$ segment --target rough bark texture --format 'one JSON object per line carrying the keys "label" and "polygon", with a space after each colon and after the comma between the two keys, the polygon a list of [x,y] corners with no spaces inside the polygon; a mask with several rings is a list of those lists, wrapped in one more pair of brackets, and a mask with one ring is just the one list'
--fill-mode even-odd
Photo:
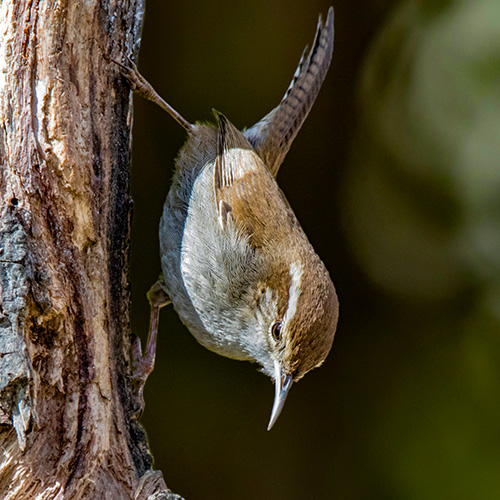
{"label": "rough bark texture", "polygon": [[0,332],[0,497],[6,499],[121,498],[176,498],[167,491],[160,473],[151,471],[152,462],[143,429],[135,420],[130,360],[129,297],[127,278],[131,202],[129,190],[131,95],[112,60],[137,52],[143,13],[143,0],[101,2],[94,0],[0,0],[0,8]]}

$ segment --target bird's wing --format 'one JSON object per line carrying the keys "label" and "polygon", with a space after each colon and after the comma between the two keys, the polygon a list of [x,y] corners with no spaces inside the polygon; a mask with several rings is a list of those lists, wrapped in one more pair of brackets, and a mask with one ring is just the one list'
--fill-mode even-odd
{"label": "bird's wing", "polygon": [[289,208],[273,178],[262,161],[242,133],[231,124],[223,114],[215,113],[218,121],[217,142],[217,152],[214,170],[214,182],[215,198],[220,226],[224,230],[229,222],[234,222],[239,230],[247,236],[251,245],[256,248],[264,246],[282,230],[285,225],[282,219],[288,217]]}

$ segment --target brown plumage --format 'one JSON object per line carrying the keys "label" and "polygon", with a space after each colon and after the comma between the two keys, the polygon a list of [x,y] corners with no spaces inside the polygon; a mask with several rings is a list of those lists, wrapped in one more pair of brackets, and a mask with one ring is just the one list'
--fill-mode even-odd
{"label": "brown plumage", "polygon": [[[338,318],[338,303],[334,286],[324,265],[309,242],[285,197],[276,183],[275,177],[281,164],[317,95],[327,71],[333,50],[333,9],[330,8],[325,26],[320,19],[313,47],[307,55],[305,51],[291,84],[279,106],[251,128],[242,132],[235,128],[224,115],[215,111],[216,125],[190,124],[159,97],[134,67],[123,69],[135,90],[156,102],[170,113],[188,131],[188,138],[176,161],[176,169],[160,223],[160,243],[163,278],[156,284],[168,295],[180,317],[199,342],[216,353],[235,359],[255,361],[275,381],[276,395],[269,428],[273,425],[280,412],[291,384],[324,361],[332,345]],[[166,303],[163,295],[161,305],[152,301],[153,310]]]}

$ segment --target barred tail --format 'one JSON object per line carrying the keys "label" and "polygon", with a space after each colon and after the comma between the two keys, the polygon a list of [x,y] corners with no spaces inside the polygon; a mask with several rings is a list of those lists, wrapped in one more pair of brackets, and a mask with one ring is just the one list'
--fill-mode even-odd
{"label": "barred tail", "polygon": [[318,94],[329,67],[333,51],[334,29],[333,23],[334,17],[333,7],[330,7],[326,22],[323,26],[321,15],[319,18],[317,31],[311,50],[307,55],[307,46],[303,54],[291,83],[279,105],[255,125],[243,132],[246,137],[260,156],[272,174],[276,176],[281,164],[310,110]]}

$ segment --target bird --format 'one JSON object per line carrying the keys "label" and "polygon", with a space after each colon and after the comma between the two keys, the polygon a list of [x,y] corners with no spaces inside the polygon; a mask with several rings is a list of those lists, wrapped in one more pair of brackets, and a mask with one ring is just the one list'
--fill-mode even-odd
{"label": "bird", "polygon": [[140,392],[154,366],[160,308],[171,303],[182,321],[197,341],[213,352],[229,358],[254,362],[275,382],[275,396],[268,429],[272,428],[281,412],[291,387],[308,372],[322,364],[331,349],[338,322],[339,304],[335,288],[328,271],[308,240],[284,194],[275,182],[279,169],[314,102],[328,70],[333,52],[334,14],[331,6],[324,24],[320,14],[316,34],[311,49],[305,48],[291,83],[279,105],[253,126],[242,131],[235,127],[224,114],[214,110],[215,123],[190,123],[160,97],[130,59],[124,64],[117,62],[133,91],[153,101],[169,113],[187,132],[187,140],[177,157],[173,179],[165,203],[159,227],[160,250],[162,274],[147,294],[152,310],[145,355],[141,354],[140,342],[134,345],[137,379],[142,381]]}

